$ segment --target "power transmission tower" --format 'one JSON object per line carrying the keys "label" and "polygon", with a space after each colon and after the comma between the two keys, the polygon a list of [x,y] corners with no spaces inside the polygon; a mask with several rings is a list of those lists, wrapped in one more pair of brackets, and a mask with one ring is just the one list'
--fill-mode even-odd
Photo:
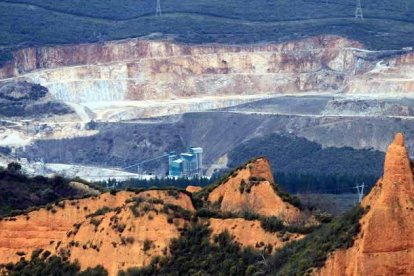
{"label": "power transmission tower", "polygon": [[361,0],[357,0],[355,14],[355,19],[359,19],[363,21],[364,19],[362,7],[361,2]]}
{"label": "power transmission tower", "polygon": [[362,185],[358,185],[353,188],[357,189],[358,195],[359,203],[361,203],[364,193],[364,188],[365,184],[363,183]]}
{"label": "power transmission tower", "polygon": [[157,0],[156,5],[156,9],[155,16],[161,16],[162,14],[161,6],[160,1],[161,0]]}

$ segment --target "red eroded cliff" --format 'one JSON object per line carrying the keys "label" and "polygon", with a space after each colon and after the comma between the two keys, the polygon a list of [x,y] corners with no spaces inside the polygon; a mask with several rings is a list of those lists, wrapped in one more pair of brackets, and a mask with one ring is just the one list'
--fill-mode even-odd
{"label": "red eroded cliff", "polygon": [[334,252],[328,259],[325,265],[317,274],[324,275],[414,275],[414,188],[413,173],[408,154],[404,144],[404,136],[400,133],[395,136],[393,143],[388,147],[384,166],[384,175],[378,181],[371,191],[363,200],[362,206],[369,211],[360,219],[361,230],[351,248]]}
{"label": "red eroded cliff", "polygon": [[299,219],[302,216],[300,210],[291,204],[282,200],[276,191],[271,168],[268,160],[264,158],[258,158],[237,170],[226,180],[212,191],[208,197],[208,201],[213,204],[219,204],[221,212],[234,212],[238,213],[249,212],[256,213],[265,216],[277,216],[288,222],[292,222]]}
{"label": "red eroded cliff", "polygon": [[0,265],[20,260],[19,252],[23,252],[26,259],[30,259],[32,252],[37,249],[47,250],[54,254],[67,257],[72,261],[78,260],[82,268],[93,267],[101,265],[112,275],[117,275],[118,271],[125,270],[130,267],[141,267],[149,264],[154,256],[162,256],[168,254],[170,241],[173,238],[178,238],[180,234],[178,228],[183,226],[184,220],[174,215],[174,210],[168,208],[168,204],[174,204],[190,211],[194,210],[189,196],[179,191],[151,190],[143,192],[119,192],[115,195],[108,193],[83,199],[62,201],[53,206],[39,209],[20,216],[2,219],[0,223]]}

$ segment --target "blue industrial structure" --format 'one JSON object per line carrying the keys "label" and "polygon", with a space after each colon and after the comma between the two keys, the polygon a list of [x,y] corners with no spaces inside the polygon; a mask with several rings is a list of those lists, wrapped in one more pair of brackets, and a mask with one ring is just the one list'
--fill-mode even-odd
{"label": "blue industrial structure", "polygon": [[190,178],[198,176],[199,178],[203,173],[202,168],[203,164],[202,163],[202,159],[203,149],[199,147],[191,147],[188,152],[182,153],[178,155],[176,152],[170,152],[169,157],[169,176],[174,177],[186,177]]}

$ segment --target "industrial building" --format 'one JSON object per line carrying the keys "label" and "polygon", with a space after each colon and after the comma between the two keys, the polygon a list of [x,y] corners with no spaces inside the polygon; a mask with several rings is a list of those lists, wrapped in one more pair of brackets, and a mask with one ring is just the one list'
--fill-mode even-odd
{"label": "industrial building", "polygon": [[190,178],[195,177],[199,177],[203,175],[202,166],[203,168],[202,159],[203,149],[199,147],[191,147],[188,152],[178,154],[175,152],[169,152],[169,177],[186,177]]}

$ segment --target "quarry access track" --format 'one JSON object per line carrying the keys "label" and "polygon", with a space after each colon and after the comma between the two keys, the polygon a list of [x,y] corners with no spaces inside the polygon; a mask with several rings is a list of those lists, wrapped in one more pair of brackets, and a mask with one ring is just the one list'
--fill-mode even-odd
{"label": "quarry access track", "polygon": [[[298,117],[319,118],[370,118],[377,117],[379,116],[374,114],[372,115],[357,115],[337,114],[339,115],[331,114],[326,114],[328,115],[320,114],[299,114],[279,113],[267,112],[245,111],[217,111],[211,110],[213,111],[188,112],[191,113],[232,113],[236,114],[257,115],[263,115],[286,116]],[[409,120],[414,120],[414,116],[405,116],[385,115],[381,115],[381,117],[386,118],[404,119]]]}
{"label": "quarry access track", "polygon": [[[292,117],[315,118],[319,119],[322,118],[335,118],[342,119],[363,118],[377,118],[379,115],[342,115],[338,114],[338,115],[333,114],[329,115],[302,114],[275,113],[269,112],[238,111],[219,111],[214,110],[208,111],[197,111],[185,112],[188,113],[230,113],[234,114],[257,115],[277,116]],[[107,123],[130,124],[157,124],[164,123],[161,121],[155,121],[157,122],[149,121],[136,121],[142,119],[154,119],[158,117],[150,117],[148,118],[140,118],[128,120],[117,120],[97,121],[95,122]],[[61,122],[51,121],[42,121],[43,124],[50,125],[76,125],[82,123],[82,121],[65,121]],[[403,116],[385,115],[381,115],[382,118],[402,119],[407,120],[414,120],[414,116]],[[13,122],[12,120],[8,122],[18,125],[22,127],[23,125],[20,121]],[[169,116],[175,116],[178,114],[173,114]]]}

